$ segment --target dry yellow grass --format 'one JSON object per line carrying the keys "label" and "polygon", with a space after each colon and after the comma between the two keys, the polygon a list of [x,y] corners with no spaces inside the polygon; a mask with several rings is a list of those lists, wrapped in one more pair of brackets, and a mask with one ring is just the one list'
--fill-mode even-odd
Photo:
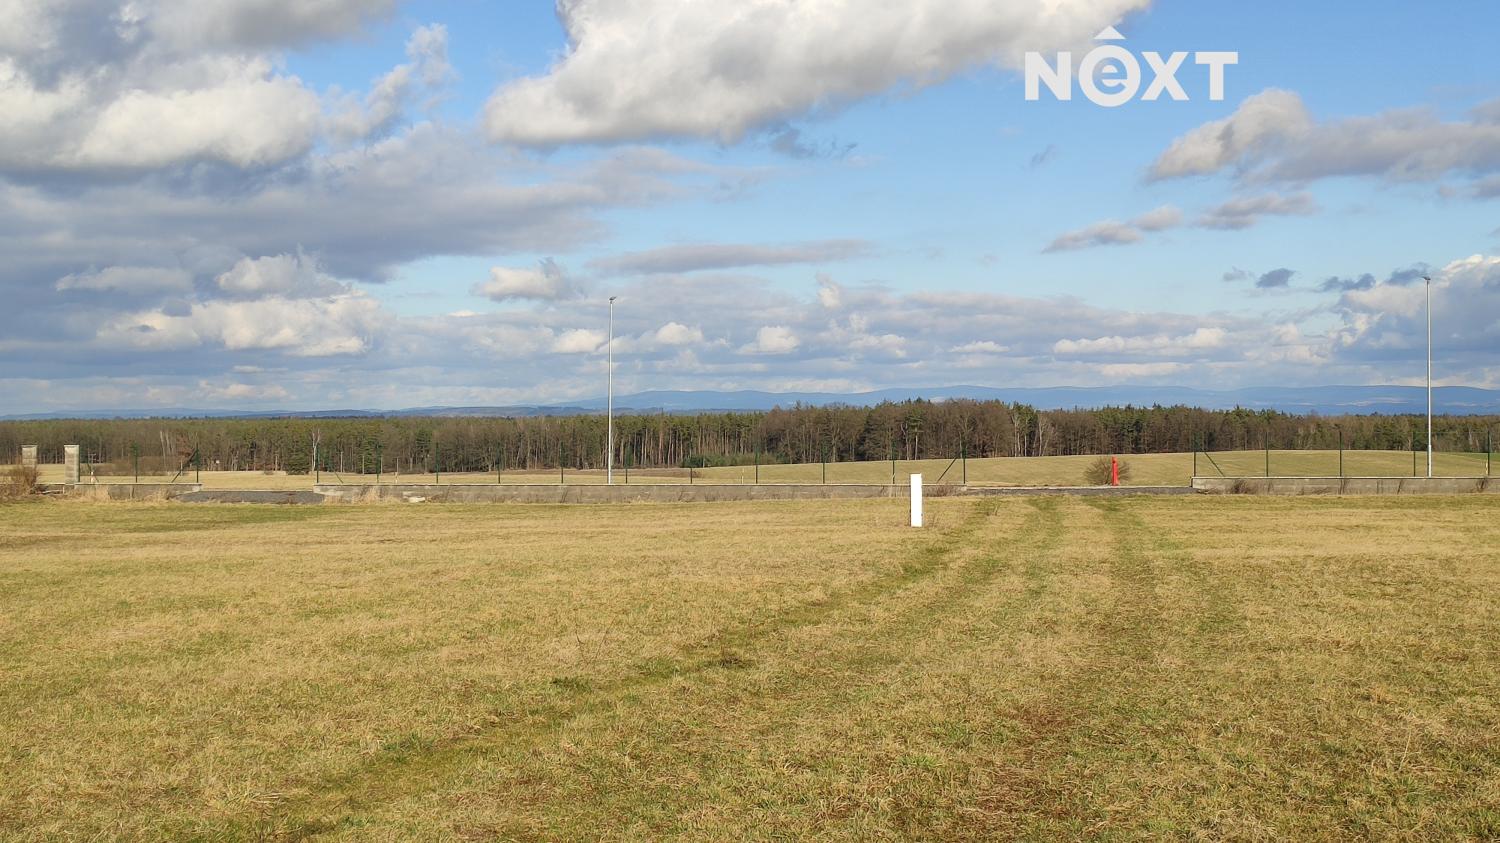
{"label": "dry yellow grass", "polygon": [[406,506],[272,508],[40,502],[0,505],[0,835],[10,838],[211,839],[970,839],[1116,837],[1485,839],[1500,835],[1500,518],[1494,497],[1391,499],[1160,498],[932,501],[933,530],[907,531],[900,501],[592,507]]}

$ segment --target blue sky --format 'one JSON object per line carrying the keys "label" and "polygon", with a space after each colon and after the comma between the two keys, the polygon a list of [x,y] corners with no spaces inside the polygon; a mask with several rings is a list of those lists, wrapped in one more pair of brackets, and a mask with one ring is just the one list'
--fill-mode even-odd
{"label": "blue sky", "polygon": [[[13,119],[0,135],[0,249],[13,256],[0,278],[15,307],[0,317],[0,411],[23,412],[111,407],[365,407],[562,401],[599,392],[604,297],[619,294],[619,375],[624,389],[865,389],[890,386],[1409,383],[1420,376],[1420,273],[1435,277],[1443,383],[1500,387],[1500,61],[1489,43],[1500,22],[1494,3],[1262,3],[1102,0],[1010,4],[915,2],[891,9],[848,0],[754,0],[731,7],[677,0],[480,3],[337,0],[313,8],[279,0],[231,0],[210,12],[185,0],[76,0],[10,12],[0,58],[14,72],[0,99]],[[1131,52],[1237,51],[1221,102],[1208,99],[1205,71],[1189,63],[1179,74],[1189,102],[1025,101],[1020,55],[1094,49],[1093,34],[1111,24]]]}

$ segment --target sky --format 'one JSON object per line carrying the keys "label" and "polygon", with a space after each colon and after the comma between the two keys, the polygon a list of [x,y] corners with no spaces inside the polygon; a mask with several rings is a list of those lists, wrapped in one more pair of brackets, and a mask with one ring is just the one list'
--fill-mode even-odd
{"label": "sky", "polygon": [[[1243,3],[1226,0],[737,0],[506,0],[0,0],[0,409],[0,413],[169,408],[283,410],[559,403],[602,395],[612,295],[617,392],[671,389],[859,392],[886,387],[1176,385],[1204,388],[1424,382],[1426,275],[1432,279],[1436,382],[1500,389],[1500,53],[1492,50],[1500,9],[1492,0]],[[1100,49],[1096,88],[1111,93],[1130,62],[1141,69],[1137,95],[1107,108],[1085,94],[1083,65]],[[1055,72],[1067,51],[1078,77],[1066,102],[1043,82],[1027,97],[1026,54]],[[1198,55],[1231,52],[1218,98]],[[1183,52],[1175,73],[1152,69]]]}

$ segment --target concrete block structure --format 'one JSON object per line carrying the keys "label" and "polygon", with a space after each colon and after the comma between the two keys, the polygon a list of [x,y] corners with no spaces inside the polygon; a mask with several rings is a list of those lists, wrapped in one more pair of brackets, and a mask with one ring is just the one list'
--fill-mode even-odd
{"label": "concrete block structure", "polygon": [[347,503],[380,500],[394,500],[412,502],[573,504],[718,502],[725,501],[890,498],[906,493],[906,486],[850,484],[828,485],[673,484],[669,485],[437,485],[415,484],[387,485],[351,484],[319,484],[313,490],[329,503]]}
{"label": "concrete block structure", "polygon": [[37,467],[38,449],[38,445],[21,445],[21,467],[34,469]]}
{"label": "concrete block structure", "polygon": [[67,445],[64,447],[65,453],[65,477],[64,482],[69,485],[75,485],[79,483],[80,475],[80,445]]}
{"label": "concrete block structure", "polygon": [[1218,477],[1195,477],[1191,483],[1198,492],[1215,494],[1284,495],[1291,496],[1314,495],[1415,495],[1426,494],[1449,495],[1500,492],[1500,477],[1433,477],[1254,477],[1240,478]]}

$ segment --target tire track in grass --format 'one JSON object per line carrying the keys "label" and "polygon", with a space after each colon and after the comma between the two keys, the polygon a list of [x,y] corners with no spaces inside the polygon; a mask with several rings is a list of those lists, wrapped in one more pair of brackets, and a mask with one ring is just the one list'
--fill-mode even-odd
{"label": "tire track in grass", "polygon": [[[647,718],[631,727],[646,745],[673,734],[670,768],[718,777],[718,781],[753,780],[757,768],[753,764],[739,775],[716,759],[715,747],[726,741],[796,755],[795,740],[787,744],[787,736],[809,728],[815,736],[827,719],[853,717],[869,703],[868,697],[896,684],[907,671],[920,671],[925,655],[916,643],[948,633],[953,646],[941,658],[986,646],[988,635],[1008,632],[1004,626],[947,633],[956,618],[971,616],[980,605],[984,612],[1008,617],[1019,615],[1049,584],[1046,559],[1063,538],[1063,516],[1057,499],[1035,499],[1020,503],[987,502],[988,524],[973,536],[965,558],[948,569],[942,582],[928,582],[921,593],[901,592],[888,612],[875,603],[865,604],[866,616],[840,616],[827,638],[763,641],[761,649],[774,648],[774,657],[745,660],[759,670],[722,674],[702,694],[675,684],[668,702],[641,696],[607,717]],[[692,827],[677,825],[681,818],[716,809],[722,794],[711,785],[683,797],[671,787],[653,799],[631,784],[621,788],[607,776],[567,795],[570,804],[587,804],[601,823],[616,819],[647,823],[650,835],[692,834]],[[492,790],[449,788],[450,799],[514,799],[513,785],[498,782]],[[627,791],[632,801],[669,807],[648,820],[628,804],[614,813],[612,799]],[[1019,575],[1022,585],[998,603],[984,604],[995,596],[996,579],[1009,572]],[[800,814],[818,799],[788,792],[790,816]],[[732,712],[730,726],[745,725],[731,736],[712,724],[719,711]],[[609,743],[594,744],[586,734],[577,740],[608,763]],[[515,834],[516,825],[488,827],[486,834]],[[855,765],[869,761],[878,770],[882,759],[859,757]],[[657,782],[672,774],[653,766]],[[893,829],[907,824],[904,818],[892,816]],[[1000,511],[1017,517],[996,524]],[[594,723],[593,730],[608,730],[607,724]],[[701,752],[703,767],[694,766]]]}
{"label": "tire track in grass", "polygon": [[630,701],[630,697],[679,677],[737,666],[735,650],[756,645],[786,631],[815,624],[903,592],[950,568],[954,557],[985,524],[998,505],[992,501],[974,501],[961,524],[925,544],[896,571],[879,576],[820,601],[800,604],[764,618],[755,618],[686,647],[677,658],[646,660],[621,678],[595,683],[581,678],[554,679],[543,703],[530,698],[476,713],[474,728],[430,740],[410,735],[348,771],[305,783],[288,783],[282,792],[294,794],[266,813],[230,819],[201,839],[303,839],[344,828],[358,809],[422,792],[442,772],[508,744],[535,743],[568,721]]}
{"label": "tire track in grass", "polygon": [[[945,670],[979,652],[1021,635],[1050,608],[1043,605],[1046,594],[1057,587],[1055,553],[1068,536],[1068,515],[1080,512],[1077,504],[1052,497],[1004,503],[1004,513],[1025,513],[1002,532],[990,528],[975,535],[979,552],[952,570],[948,582],[893,612],[838,631],[827,639],[791,642],[798,649],[770,670],[730,679],[693,700],[697,708],[680,709],[677,702],[635,729],[646,735],[675,734],[672,765],[711,778],[683,800],[670,788],[654,800],[627,786],[635,801],[658,806],[656,817],[639,816],[631,804],[614,813],[609,775],[567,795],[572,803],[588,803],[600,822],[613,820],[645,822],[649,836],[693,835],[694,827],[681,821],[720,808],[721,789],[765,774],[764,758],[740,769],[734,761],[726,767],[714,747],[724,741],[778,757],[794,771],[809,771],[816,760],[798,740],[834,745],[846,737],[832,720],[891,716],[875,712],[912,703],[898,688],[906,681],[921,678],[935,663]],[[855,803],[839,799],[838,780],[811,775],[804,788],[778,791],[786,816],[806,819],[813,811],[824,832],[844,829],[855,811],[889,834],[929,836],[934,826],[958,827],[962,803],[942,801],[941,793],[982,765],[965,758],[937,757],[934,765],[902,769],[900,757],[877,753],[843,757],[844,772],[856,782],[873,775],[879,794]],[[717,700],[731,708],[748,708],[750,724],[722,735],[712,714]],[[963,728],[982,732],[994,724],[982,714],[996,709],[961,707],[951,712]],[[501,799],[513,794],[504,784],[466,792],[465,799]],[[771,825],[758,828],[771,837],[813,833],[800,826],[795,831]],[[596,745],[585,736],[581,741],[608,764],[608,744]],[[955,619],[983,614],[986,622],[953,629]],[[485,826],[489,834],[510,835],[518,825]],[[937,649],[913,646],[937,637],[945,643]],[[746,718],[740,715],[728,718],[732,731]],[[865,735],[877,745],[890,732]],[[653,766],[658,782],[674,776]],[[689,767],[701,752],[706,768]],[[883,779],[888,768],[897,770],[897,779]],[[1017,577],[1015,583],[998,581],[1007,574]],[[919,739],[909,751],[922,754]]]}
{"label": "tire track in grass", "polygon": [[[844,634],[843,651],[819,650],[819,664],[826,666],[830,661],[847,671],[866,673],[862,681],[833,688],[815,688],[829,691],[835,696],[852,696],[864,687],[880,684],[884,679],[874,672],[911,661],[910,644],[947,625],[954,617],[972,609],[988,597],[995,580],[1009,570],[1020,574],[1028,584],[985,612],[1008,615],[1034,601],[1048,584],[1042,561],[1063,539],[1063,517],[1055,498],[1031,498],[1025,519],[1004,536],[985,536],[984,548],[973,560],[959,568],[953,580],[924,600],[903,604],[891,619],[878,620],[878,625],[853,629]],[[988,645],[988,638],[965,638],[951,654]],[[785,671],[788,675],[810,674],[807,663],[792,660]],[[987,513],[992,519],[999,506],[991,503]]]}
{"label": "tire track in grass", "polygon": [[[993,580],[1023,558],[1026,587],[1012,596],[998,611],[1007,612],[1033,598],[1044,583],[1042,559],[1062,538],[1063,517],[1054,498],[1029,501],[1024,517],[1008,525],[1003,535],[991,535],[1002,501],[985,501],[972,512],[981,522],[950,536],[940,544],[945,554],[968,551],[967,557],[934,571],[926,561],[907,565],[908,573],[923,573],[922,584],[930,589],[914,595],[911,587],[887,591],[807,623],[784,625],[751,641],[728,635],[716,639],[709,649],[731,642],[751,650],[747,655],[735,650],[732,663],[718,655],[661,678],[686,677],[716,669],[734,670],[721,690],[732,699],[764,700],[770,687],[778,704],[792,698],[791,709],[778,714],[794,723],[798,714],[817,707],[853,703],[870,688],[882,685],[884,672],[911,659],[911,643],[929,635],[986,596]],[[653,697],[668,685],[654,682],[634,685],[614,695],[596,699],[565,718],[474,747],[473,759],[498,751],[553,746],[566,723],[588,714],[608,714],[616,708],[670,715],[675,703]],[[367,794],[343,805],[344,815],[336,821],[305,826],[307,834],[349,830],[360,809],[380,801]],[[799,642],[797,654],[788,656],[788,643],[781,635],[826,622],[843,624],[827,642]],[[386,793],[386,798],[403,798],[435,785],[425,779],[420,786]],[[776,670],[742,674],[737,668],[769,664]],[[893,612],[881,613],[879,606],[896,602]],[[950,574],[943,583],[932,581],[941,574]],[[829,673],[839,675],[840,681],[828,683]],[[763,652],[769,648],[775,651],[770,659]],[[858,681],[841,681],[850,675]]]}
{"label": "tire track in grass", "polygon": [[[738,698],[737,686],[752,683],[762,693],[744,695],[752,706],[770,708],[775,715],[739,736],[759,745],[761,732],[783,751],[791,751],[784,736],[808,727],[817,732],[832,711],[854,716],[875,692],[896,687],[904,677],[929,665],[913,643],[946,633],[956,617],[969,615],[981,608],[984,613],[1010,619],[1024,615],[1052,583],[1045,562],[1063,540],[1064,517],[1056,498],[1027,499],[1025,517],[998,536],[987,530],[975,538],[983,540],[982,550],[969,562],[956,570],[953,579],[922,600],[903,605],[893,616],[839,631],[834,641],[801,642],[801,649],[769,676],[764,673],[715,690],[729,699]],[[952,633],[941,658],[946,662],[991,645],[994,637],[1015,631],[999,624],[977,631],[970,629]],[[672,807],[672,812],[687,817],[717,804],[712,788]],[[995,603],[996,580],[1006,573],[1018,574],[1022,584]],[[691,833],[686,827],[653,827],[652,832],[668,835]],[[990,508],[992,527],[999,505]],[[829,673],[837,674],[839,682],[828,682]],[[865,762],[879,766],[881,760],[865,758]],[[698,704],[712,706],[712,695]],[[898,818],[892,818],[895,828],[905,824]],[[768,685],[776,690],[772,695],[763,691]]]}
{"label": "tire track in grass", "polygon": [[[1091,656],[1042,700],[1013,714],[1026,726],[1017,744],[1001,749],[1019,761],[991,771],[999,787],[980,800],[978,814],[987,832],[1023,836],[1096,836],[1109,833],[1162,833],[1159,828],[1121,826],[1129,809],[1106,792],[1114,772],[1142,761],[1134,755],[1138,746],[1182,727],[1171,702],[1182,689],[1179,667],[1164,663],[1161,655],[1169,646],[1197,651],[1231,646],[1233,630],[1244,628],[1229,599],[1211,583],[1207,573],[1180,545],[1152,531],[1131,500],[1088,501],[1102,514],[1111,534],[1097,561],[1113,582],[1114,601],[1102,610],[1092,627]],[[1180,607],[1165,602],[1158,584],[1169,581],[1182,585],[1192,598],[1194,622],[1172,613]],[[1156,784],[1150,781],[1136,779],[1127,795],[1143,798]]]}

